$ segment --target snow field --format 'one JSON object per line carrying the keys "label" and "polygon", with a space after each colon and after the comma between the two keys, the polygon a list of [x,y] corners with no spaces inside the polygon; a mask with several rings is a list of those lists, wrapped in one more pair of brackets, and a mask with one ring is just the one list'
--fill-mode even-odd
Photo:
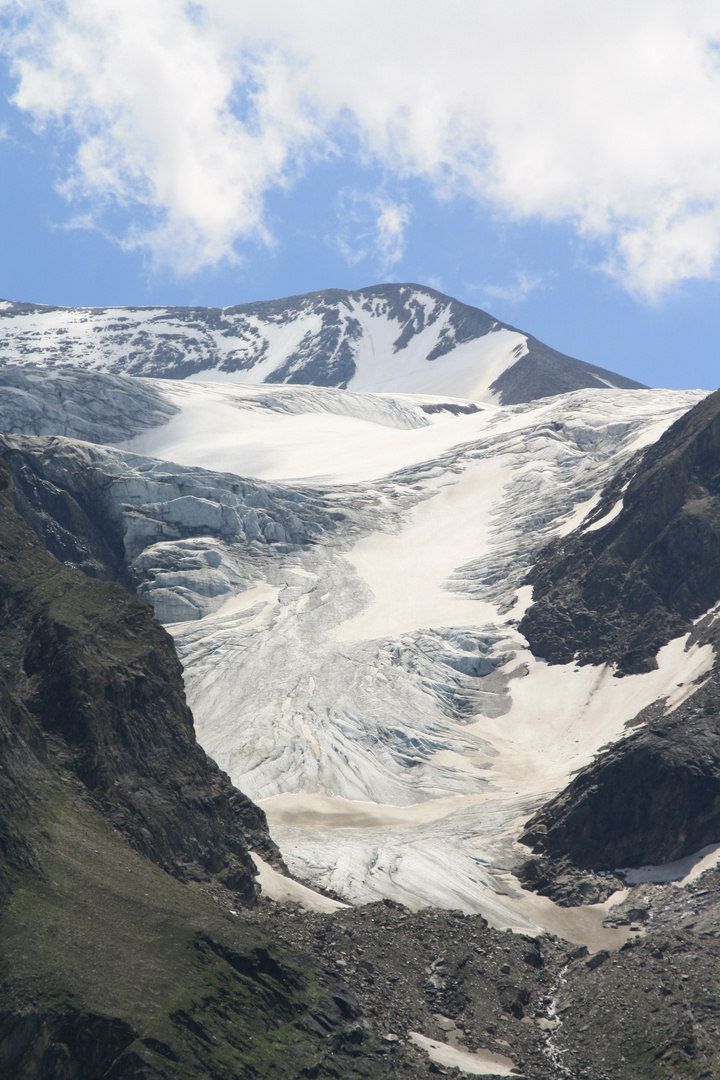
{"label": "snow field", "polygon": [[263,892],[269,897],[279,902],[290,902],[299,903],[305,910],[317,912],[330,913],[350,906],[325,896],[276,871],[255,852],[251,852],[251,857],[258,872],[257,880]]}
{"label": "snow field", "polygon": [[[422,403],[437,404],[436,399],[423,397],[413,401],[406,396],[376,398],[333,391],[288,394],[286,388],[263,387],[261,394],[250,388],[206,383],[164,383],[154,379],[151,384],[181,410],[170,422],[122,444],[123,450],[194,466],[271,480],[326,482],[348,484],[371,481],[422,460],[429,460],[455,445],[477,437],[486,420],[486,408],[465,416],[442,411],[428,415],[422,412]],[[305,411],[289,411],[300,407],[289,399],[308,399]],[[276,399],[277,409],[265,407],[264,403]]]}
{"label": "snow field", "polygon": [[[532,598],[524,578],[537,553],[552,537],[585,520],[599,493],[649,431],[668,425],[701,396],[686,392],[585,391],[510,408],[409,395],[373,395],[302,386],[247,386],[131,381],[138,387],[180,410],[129,444],[159,457],[55,438],[45,467],[59,479],[75,466],[99,471],[111,518],[121,525],[139,592],[153,604],[176,639],[199,740],[242,790],[264,804],[287,863],[308,884],[325,886],[352,902],[388,897],[415,907],[429,904],[483,913],[494,924],[532,931],[561,924],[566,936],[604,941],[600,911],[570,916],[520,889],[509,871],[522,856],[515,841],[528,817],[605,743],[624,736],[626,721],[660,695],[671,709],[702,678],[712,660],[711,651],[674,642],[660,653],[658,671],[618,681],[609,669],[549,667],[531,656],[516,624]],[[48,441],[17,438],[29,453],[47,454]],[[275,484],[267,476],[318,477],[323,481]],[[82,409],[84,380],[73,375],[73,397]]]}
{"label": "snow field", "polygon": [[[366,294],[330,302],[336,313],[326,325],[328,303],[310,296],[283,311],[260,313],[247,311],[157,308],[55,309],[15,310],[8,304],[0,327],[5,362],[71,365],[98,370],[152,375],[171,358],[192,362],[197,370],[189,378],[216,379],[226,382],[254,384],[302,376],[304,365],[315,358],[315,342],[324,342],[323,363],[341,362],[342,369],[351,373],[350,390],[450,394],[481,400],[491,400],[490,383],[528,351],[525,334],[498,328],[455,346],[431,362],[427,360],[443,335],[454,341],[452,301],[417,288],[403,297],[409,309],[416,305],[425,311],[421,329],[414,313],[411,335],[404,334],[404,322],[380,300],[369,306]],[[402,335],[404,346],[396,347]]]}
{"label": "snow field", "polygon": [[[515,840],[528,817],[606,744],[626,735],[626,722],[659,697],[670,711],[689,695],[713,664],[712,649],[674,641],[660,651],[658,671],[616,680],[611,668],[551,667],[533,658],[516,625],[532,598],[524,576],[541,547],[585,522],[605,484],[635,451],[651,443],[703,394],[667,391],[584,391],[505,409],[493,402],[490,384],[528,349],[525,334],[496,329],[429,363],[427,356],[450,324],[447,310],[393,353],[400,324],[353,301],[341,318],[356,319],[361,332],[352,338],[356,367],[348,392],[317,387],[260,384],[318,334],[322,316],[304,308],[283,320],[238,317],[230,333],[165,310],[41,311],[4,319],[9,359],[112,369],[125,366],[131,335],[140,329],[154,349],[198,331],[197,357],[216,366],[184,381],[148,380],[149,387],[179,411],[120,446],[153,462],[83,444],[87,460],[105,461],[141,593],[157,606],[178,646],[199,740],[239,787],[263,804],[288,866],[309,885],[325,886],[354,903],[389,897],[414,908],[430,904],[482,913],[493,925],[532,933],[544,928],[595,949],[618,944],[625,932],[601,927],[608,905],[566,910],[521,889],[509,871],[524,856]],[[260,878],[270,895],[321,907],[326,901],[309,887],[289,883],[259,861]],[[316,532],[278,531],[276,523],[301,513],[298,499],[315,515]],[[232,501],[233,478],[211,473],[259,479],[260,489]],[[259,508],[267,532],[252,531],[253,506]],[[247,365],[230,372],[218,366],[232,355]],[[33,395],[15,395],[29,414],[38,405]],[[589,529],[601,528],[621,510],[622,501]],[[427,315],[436,301],[419,291]],[[87,413],[78,382],[78,413]]]}

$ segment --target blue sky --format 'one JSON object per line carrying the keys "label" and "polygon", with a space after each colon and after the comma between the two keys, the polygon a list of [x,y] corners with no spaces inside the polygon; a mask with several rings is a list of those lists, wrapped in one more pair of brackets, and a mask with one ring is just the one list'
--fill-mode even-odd
{"label": "blue sky", "polygon": [[65,3],[0,0],[2,67],[0,74],[0,186],[3,210],[0,293],[4,298],[64,305],[155,304],[233,304],[333,287],[356,288],[386,280],[426,283],[534,334],[558,349],[654,385],[715,387],[720,384],[720,64],[720,20],[714,3],[635,3],[579,6],[558,0],[451,0],[439,22],[435,5],[422,0],[344,4],[271,2],[261,15],[244,1],[69,0]]}

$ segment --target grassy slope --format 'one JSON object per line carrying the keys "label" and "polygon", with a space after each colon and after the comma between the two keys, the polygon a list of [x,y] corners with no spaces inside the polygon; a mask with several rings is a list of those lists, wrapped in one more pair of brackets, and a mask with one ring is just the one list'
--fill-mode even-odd
{"label": "grassy slope", "polygon": [[[138,1068],[141,1059],[162,1076],[195,1077],[207,1073],[220,1077],[298,1075],[302,1067],[324,1059],[324,1049],[293,1023],[323,994],[316,977],[301,957],[278,956],[264,937],[215,900],[206,886],[178,882],[137,853],[75,790],[51,790],[41,826],[32,837],[46,880],[28,874],[17,884],[0,921],[2,944],[0,1005],[3,1011],[49,1018],[48,1032],[58,1018],[69,1017],[76,1028],[88,1027],[88,1014],[115,1018],[128,1026],[127,1041],[114,1065]],[[41,1036],[17,1047],[25,1058],[36,1056],[48,1038]],[[19,1062],[0,1058],[5,1067],[19,1069]]]}

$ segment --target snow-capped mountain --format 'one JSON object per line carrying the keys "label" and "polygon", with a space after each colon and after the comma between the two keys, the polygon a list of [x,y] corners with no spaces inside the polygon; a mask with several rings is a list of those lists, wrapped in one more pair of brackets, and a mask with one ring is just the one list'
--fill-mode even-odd
{"label": "snow-capped mountain", "polygon": [[[228,978],[255,971],[276,996],[282,967],[253,943],[251,956],[210,949],[208,914],[257,944],[261,926],[280,953],[303,950],[303,978],[323,999],[319,1013],[297,1007],[298,1029],[326,1037],[338,1076],[343,1045],[354,1070],[431,1077],[441,1065],[476,1074],[628,1080],[718,1069],[718,957],[720,956],[720,393],[635,389],[626,381],[560,356],[512,328],[416,286],[317,295],[236,316],[244,337],[246,368],[225,362],[242,335],[213,338],[210,314],[5,309],[7,363],[0,365],[3,800],[7,844],[0,843],[0,901],[31,868],[37,835],[53,850],[35,910],[11,894],[10,973],[18,953],[31,978],[16,995],[0,1058],[32,1063],[52,1057],[70,1026],[27,1019],[48,954],[63,958],[57,987],[82,1003],[95,1044],[106,1041],[66,959],[89,956],[92,982],[110,937],[113,963],[105,963],[113,997],[120,960],[128,972],[131,999],[148,951],[156,988],[156,946],[135,943],[139,910],[157,918],[165,869],[179,876],[157,940],[180,942],[183,967],[170,969],[168,1023],[145,1039],[153,1061],[179,1058],[178,1031],[189,1031],[206,1074],[206,1031],[223,1054],[248,1015],[229,1009]],[[147,607],[88,577],[117,581],[152,607],[173,638],[199,743],[244,795],[195,748],[171,644]],[[293,905],[259,905],[247,926],[236,897],[252,898],[252,855],[265,894]],[[189,1013],[178,1007],[175,970],[187,981],[187,951],[196,952],[202,979],[186,986]],[[247,1042],[259,1075],[276,1075],[264,1044]],[[218,999],[205,972],[218,955],[227,958]],[[337,1035],[332,1004],[339,999],[353,1024]],[[114,941],[116,911],[126,912],[120,950]],[[169,368],[157,353],[176,331]],[[381,1062],[366,1033],[384,1033]],[[85,909],[101,916],[101,931],[89,931]],[[27,734],[38,717],[52,741]],[[29,536],[27,522],[66,571]]]}
{"label": "snow-capped mountain", "polygon": [[73,309],[0,301],[0,362],[6,364],[65,365],[117,374],[123,373],[165,379],[211,379],[231,382],[305,384],[361,391],[434,394],[511,404],[583,388],[596,387],[636,388],[641,384],[558,352],[526,333],[493,318],[490,314],[425,287],[412,284],[384,284],[353,292],[333,289],[274,301],[219,308],[87,308]]}

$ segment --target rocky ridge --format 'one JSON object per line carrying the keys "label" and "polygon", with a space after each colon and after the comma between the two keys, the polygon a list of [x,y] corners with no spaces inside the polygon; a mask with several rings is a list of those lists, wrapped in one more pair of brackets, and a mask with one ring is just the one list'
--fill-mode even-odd
{"label": "rocky ridge", "polygon": [[[628,939],[618,951],[589,951],[546,935],[533,938],[491,930],[481,918],[430,909],[414,913],[396,905],[370,905],[326,917],[265,902],[250,915],[259,925],[272,926],[283,939],[322,957],[328,971],[341,971],[355,994],[366,1020],[388,1050],[387,1076],[424,1076],[429,1062],[407,1033],[418,1030],[439,1044],[472,1053],[487,1051],[505,1058],[505,1067],[494,1074],[489,1065],[474,1067],[484,1075],[517,1075],[532,1080],[677,1080],[688,1075],[712,1079],[720,1068],[720,1013],[718,871],[711,871],[683,890],[671,885],[633,889],[624,906],[635,916]],[[430,1063],[431,1075],[473,1076],[472,1059],[451,1063]]]}
{"label": "rocky ridge", "polygon": [[197,745],[172,642],[145,604],[114,584],[95,580],[57,563],[15,511],[9,472],[0,464],[0,1070],[3,1076],[40,1080],[145,1080],[273,1076],[383,1076],[383,1057],[366,1034],[360,1068],[350,1071],[357,1034],[358,1003],[338,978],[325,976],[310,957],[250,926],[239,911],[258,902],[251,848],[282,869],[262,811],[237,790]]}
{"label": "rocky ridge", "polygon": [[652,668],[659,648],[681,633],[689,633],[687,648],[696,643],[711,644],[716,655],[712,670],[697,683],[691,696],[676,709],[665,708],[662,701],[639,715],[626,738],[605,749],[527,823],[521,839],[541,859],[528,862],[521,871],[522,879],[546,895],[582,903],[582,887],[566,890],[567,874],[673,861],[720,841],[720,673],[717,656],[720,649],[717,602],[720,597],[720,391],[708,397],[679,420],[638,461],[614,478],[587,524],[543,551],[529,574],[536,600],[520,624],[535,652],[555,662],[616,661],[620,673]]}
{"label": "rocky ridge", "polygon": [[620,672],[631,673],[654,668],[658,649],[683,633],[720,598],[720,390],[704,399],[676,422],[641,457],[617,474],[602,494],[597,507],[573,533],[553,542],[536,560],[526,580],[533,585],[533,604],[519,625],[536,655],[555,663],[616,663]]}
{"label": "rocky ridge", "polygon": [[[618,886],[617,868],[674,862],[720,840],[720,672],[717,659],[711,673],[682,706],[666,714],[661,707],[626,738],[603,750],[592,764],[581,770],[566,788],[529,820],[519,840],[544,859],[526,864],[521,875],[524,881],[554,899],[561,898],[563,874],[571,867],[586,871],[611,871]],[[720,646],[720,628],[711,615],[703,637],[712,643],[717,657]],[[577,891],[569,893],[569,902],[582,902],[582,880]]]}
{"label": "rocky ridge", "polygon": [[[384,284],[352,292],[332,289],[296,297],[224,308],[106,308],[69,309],[0,301],[0,360],[7,364],[72,365],[111,372],[174,379],[214,375],[242,382],[290,383],[367,390],[391,389],[396,367],[401,373],[412,355],[409,370],[400,376],[407,390],[435,392],[438,363],[442,369],[468,345],[475,348],[458,371],[445,376],[443,392],[469,397],[471,385],[480,384],[502,404],[512,404],[586,387],[638,387],[638,383],[585,362],[572,359],[486,313],[426,287],[410,284]],[[482,374],[486,350],[489,366],[487,378]],[[451,384],[455,377],[462,380],[454,390]]]}

